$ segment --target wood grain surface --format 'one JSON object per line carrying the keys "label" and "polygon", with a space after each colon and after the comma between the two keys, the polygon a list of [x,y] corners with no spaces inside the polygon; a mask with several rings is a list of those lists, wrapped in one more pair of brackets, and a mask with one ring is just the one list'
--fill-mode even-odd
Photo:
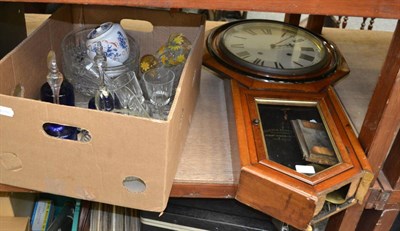
{"label": "wood grain surface", "polygon": [[[123,1],[117,0],[52,0],[52,3],[90,4],[95,5],[119,5],[145,7],[178,8],[208,9],[227,10],[261,11],[270,12],[300,13],[309,14],[332,15],[361,16],[387,18],[400,18],[400,2],[397,0],[383,0],[379,1],[373,0],[354,1],[342,0],[327,0],[323,1],[317,0],[284,0],[280,1],[272,0],[254,0],[250,1],[236,0],[204,0],[200,1],[186,0],[171,0],[167,1],[161,0],[127,0]],[[11,2],[50,2],[47,0],[11,0]]]}

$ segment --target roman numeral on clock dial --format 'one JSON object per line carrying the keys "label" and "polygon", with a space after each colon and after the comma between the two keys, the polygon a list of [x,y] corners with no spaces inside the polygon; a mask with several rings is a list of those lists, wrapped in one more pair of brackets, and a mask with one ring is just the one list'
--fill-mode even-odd
{"label": "roman numeral on clock dial", "polygon": [[314,52],[314,48],[310,47],[301,47],[301,51],[307,51]]}
{"label": "roman numeral on clock dial", "polygon": [[258,58],[257,58],[252,62],[257,65],[264,66],[264,63],[265,61]]}
{"label": "roman numeral on clock dial", "polygon": [[254,30],[250,29],[245,29],[244,31],[249,34],[252,35],[256,35],[257,34]]}
{"label": "roman numeral on clock dial", "polygon": [[305,66],[295,61],[293,61],[293,63],[301,67],[303,67]]}
{"label": "roman numeral on clock dial", "polygon": [[234,48],[244,48],[244,44],[231,44],[230,46]]}
{"label": "roman numeral on clock dial", "polygon": [[283,65],[279,62],[274,62],[275,68],[280,69],[285,69]]}
{"label": "roman numeral on clock dial", "polygon": [[315,58],[314,56],[308,55],[303,53],[301,54],[300,54],[299,58],[305,60],[312,62]]}
{"label": "roman numeral on clock dial", "polygon": [[247,51],[242,51],[235,54],[243,59],[245,59],[251,56],[249,52]]}
{"label": "roman numeral on clock dial", "polygon": [[259,29],[261,30],[263,34],[267,35],[271,35],[272,34],[272,30],[269,28],[263,28]]}

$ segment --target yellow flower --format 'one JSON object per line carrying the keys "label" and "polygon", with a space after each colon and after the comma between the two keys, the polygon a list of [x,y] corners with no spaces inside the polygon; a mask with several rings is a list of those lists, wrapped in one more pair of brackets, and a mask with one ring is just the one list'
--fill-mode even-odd
{"label": "yellow flower", "polygon": [[165,52],[166,46],[164,45],[162,46],[161,46],[157,52],[159,54],[161,54]]}
{"label": "yellow flower", "polygon": [[165,55],[163,55],[159,58],[161,58],[161,62],[164,64],[167,64],[165,63],[169,60],[168,59]]}
{"label": "yellow flower", "polygon": [[179,55],[176,59],[178,63],[183,63],[185,61],[185,57],[182,53],[181,55]]}
{"label": "yellow flower", "polygon": [[142,62],[141,65],[142,72],[144,72],[148,71],[150,67],[149,63],[145,62]]}
{"label": "yellow flower", "polygon": [[176,65],[177,64],[175,60],[171,58],[170,60],[169,58],[169,64],[172,65]]}
{"label": "yellow flower", "polygon": [[174,43],[180,45],[184,42],[183,36],[184,35],[180,34],[176,36],[173,40]]}
{"label": "yellow flower", "polygon": [[177,51],[181,49],[181,46],[177,45],[171,45],[167,47],[173,51]]}

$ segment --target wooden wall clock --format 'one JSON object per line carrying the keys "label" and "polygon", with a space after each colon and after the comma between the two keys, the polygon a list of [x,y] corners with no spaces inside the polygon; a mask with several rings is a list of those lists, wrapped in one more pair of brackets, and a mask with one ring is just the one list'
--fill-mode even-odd
{"label": "wooden wall clock", "polygon": [[265,20],[245,20],[227,23],[211,31],[207,39],[207,52],[203,59],[203,64],[226,78],[228,103],[234,110],[228,113],[234,115],[237,143],[237,148],[241,163],[240,177],[236,199],[243,203],[272,216],[299,229],[303,229],[350,206],[363,201],[373,177],[371,168],[337,96],[330,84],[346,75],[349,71],[346,62],[334,45],[320,36],[299,27],[280,22]]}
{"label": "wooden wall clock", "polygon": [[276,21],[255,19],[238,21],[227,23],[213,30],[208,37],[206,43],[208,53],[204,56],[203,64],[213,70],[237,80],[246,86],[259,89],[266,88],[272,88],[305,91],[318,91],[325,88],[333,82],[346,75],[349,71],[347,64],[336,46],[322,37],[300,27]]}
{"label": "wooden wall clock", "polygon": [[[304,229],[313,224],[355,204],[362,202],[372,180],[373,176],[370,166],[342,107],[332,87],[318,93],[288,92],[250,89],[240,84],[235,80],[226,80],[231,90],[235,119],[237,142],[241,164],[238,190],[235,198],[243,203],[274,217],[299,229]],[[300,131],[295,130],[300,127]]]}

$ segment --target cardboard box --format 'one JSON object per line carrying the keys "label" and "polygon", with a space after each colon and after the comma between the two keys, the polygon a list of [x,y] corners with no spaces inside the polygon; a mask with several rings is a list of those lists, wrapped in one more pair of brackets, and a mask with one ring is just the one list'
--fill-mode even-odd
{"label": "cardboard box", "polygon": [[30,228],[29,221],[29,217],[1,217],[0,215],[0,231],[27,231],[31,230]]}
{"label": "cardboard box", "polygon": [[28,217],[31,216],[33,209],[35,201],[35,199],[37,195],[34,193],[21,193],[17,192],[13,193],[9,192],[0,192],[0,216],[24,217]]}
{"label": "cardboard box", "polygon": [[[69,5],[59,10],[14,50],[0,61],[0,129],[1,133],[0,144],[0,183],[82,199],[95,201],[151,211],[162,211],[166,206],[198,95],[204,36],[204,16],[158,10],[122,7]],[[119,22],[126,18],[148,21],[153,25],[153,32],[127,31],[138,40],[141,48],[141,55],[155,52],[167,39],[170,33],[181,32],[192,42],[192,48],[185,65],[167,121],[163,121],[53,104],[38,101],[40,87],[46,80],[46,58],[49,50],[53,49],[57,54],[61,54],[61,41],[66,34],[82,24],[96,26],[106,21]],[[45,134],[42,127],[45,122],[51,122],[83,128],[90,132],[92,139],[86,143],[69,140],[56,139]],[[10,96],[13,88],[20,83],[25,89],[25,98],[21,98]],[[130,21],[131,28],[135,29],[136,21]]]}

